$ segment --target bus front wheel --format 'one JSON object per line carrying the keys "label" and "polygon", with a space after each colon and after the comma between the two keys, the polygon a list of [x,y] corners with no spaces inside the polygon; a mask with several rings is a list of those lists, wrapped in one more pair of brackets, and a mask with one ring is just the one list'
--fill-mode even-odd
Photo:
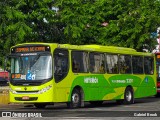
{"label": "bus front wheel", "polygon": [[71,95],[71,101],[67,103],[67,107],[72,108],[77,108],[81,107],[81,94],[79,90],[78,89],[74,89]]}
{"label": "bus front wheel", "polygon": [[134,102],[134,96],[133,89],[131,87],[127,87],[125,90],[124,97],[124,104],[133,104]]}

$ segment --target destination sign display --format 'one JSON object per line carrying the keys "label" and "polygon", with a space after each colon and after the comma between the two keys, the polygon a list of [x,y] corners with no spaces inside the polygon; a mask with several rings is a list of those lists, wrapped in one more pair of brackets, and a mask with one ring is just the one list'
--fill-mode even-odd
{"label": "destination sign display", "polygon": [[17,47],[12,49],[12,53],[23,53],[26,52],[24,53],[31,52],[39,52],[50,51],[50,50],[49,46],[30,46],[26,47],[27,46],[23,47]]}
{"label": "destination sign display", "polygon": [[11,78],[12,76],[12,79],[20,79],[21,78],[21,74],[12,74]]}
{"label": "destination sign display", "polygon": [[157,55],[157,58],[160,58],[160,55]]}

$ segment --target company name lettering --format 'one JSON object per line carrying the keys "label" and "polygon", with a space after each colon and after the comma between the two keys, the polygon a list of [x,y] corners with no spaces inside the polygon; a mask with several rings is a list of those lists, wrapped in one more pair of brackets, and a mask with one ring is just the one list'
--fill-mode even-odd
{"label": "company name lettering", "polygon": [[112,83],[133,83],[133,79],[127,79],[125,80],[112,80]]}
{"label": "company name lettering", "polygon": [[84,79],[84,83],[98,83],[98,78],[94,77],[90,77],[92,78],[86,78]]}

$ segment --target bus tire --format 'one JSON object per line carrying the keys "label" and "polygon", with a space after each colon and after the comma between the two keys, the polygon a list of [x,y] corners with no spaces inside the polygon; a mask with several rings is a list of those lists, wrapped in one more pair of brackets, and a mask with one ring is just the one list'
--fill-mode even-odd
{"label": "bus tire", "polygon": [[124,97],[124,104],[133,104],[134,102],[134,96],[133,89],[131,87],[127,87],[125,90]]}
{"label": "bus tire", "polygon": [[46,104],[42,103],[36,103],[33,105],[37,108],[42,109],[46,107]]}
{"label": "bus tire", "polygon": [[71,97],[71,101],[67,103],[67,107],[70,108],[77,108],[81,107],[81,96],[82,98],[80,91],[78,89],[74,89],[72,92]]}

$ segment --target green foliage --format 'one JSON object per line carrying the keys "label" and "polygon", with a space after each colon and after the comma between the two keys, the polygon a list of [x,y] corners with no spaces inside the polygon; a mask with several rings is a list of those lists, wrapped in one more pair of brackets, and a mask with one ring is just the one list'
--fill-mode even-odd
{"label": "green foliage", "polygon": [[[61,32],[57,26],[59,25],[57,19],[55,15],[56,14],[55,10],[52,10],[53,2],[52,0],[45,0],[41,1],[37,0],[0,0],[0,10],[1,8],[0,17],[0,39],[1,43],[0,47],[2,48],[1,51],[0,57],[2,57],[9,54],[10,47],[16,44],[26,42],[53,42],[58,41],[60,37],[59,37]],[[2,60],[0,60],[0,66],[4,66],[2,64]]]}
{"label": "green foliage", "polygon": [[[153,41],[156,41],[155,39],[153,40],[150,37],[151,32],[155,32],[160,22],[159,9],[160,1],[156,0],[145,0],[141,1],[137,0],[97,0],[99,1],[93,0],[70,0],[72,1],[66,0],[57,1],[57,5],[60,9],[59,12],[61,16],[61,21],[65,24],[64,33],[68,39],[70,39],[69,43],[76,44],[94,44],[113,45],[134,48],[141,51],[144,44],[148,44],[154,46]],[[101,25],[105,22],[109,24],[106,26]]]}
{"label": "green foliage", "polygon": [[150,36],[152,32],[156,32],[157,27],[159,27],[160,23],[160,17],[159,13],[160,9],[160,0],[96,0],[0,0],[0,47],[2,48],[0,52],[0,67],[3,61],[2,57],[9,54],[9,48],[14,45],[19,43],[28,42],[55,42],[59,43],[82,44],[90,44],[113,45],[134,48],[141,51],[144,44],[150,46],[151,51],[153,49],[156,41],[155,38],[151,38]]}

